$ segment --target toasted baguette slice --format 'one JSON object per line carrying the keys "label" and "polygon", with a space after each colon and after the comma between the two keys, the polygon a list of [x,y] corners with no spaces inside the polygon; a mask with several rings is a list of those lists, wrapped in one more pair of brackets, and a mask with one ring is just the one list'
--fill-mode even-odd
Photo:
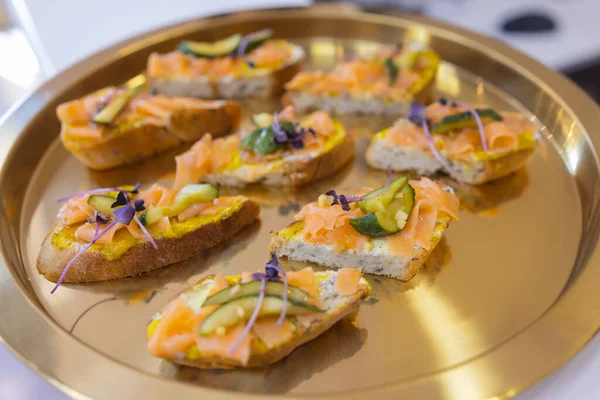
{"label": "toasted baguette slice", "polygon": [[428,250],[416,244],[412,255],[400,256],[388,253],[384,240],[375,238],[371,239],[372,246],[368,246],[369,250],[364,249],[359,251],[352,250],[336,251],[333,245],[313,244],[305,242],[299,233],[305,221],[297,221],[280,231],[271,233],[269,249],[279,257],[286,257],[291,260],[310,262],[331,268],[356,268],[361,269],[363,273],[387,276],[404,281],[410,280],[422,267],[429,257],[449,226],[451,219],[448,215],[437,220],[431,239],[431,246]]}
{"label": "toasted baguette slice", "polygon": [[[365,114],[399,116],[408,114],[412,101],[429,102],[432,97],[432,90],[439,62],[439,56],[431,50],[414,50],[407,48],[400,49],[385,47],[372,58],[354,60],[340,64],[331,72],[301,72],[285,86],[287,91],[283,99],[284,105],[293,105],[300,113],[318,109],[337,114]],[[396,72],[389,71],[391,61],[395,60]],[[402,67],[410,57],[411,67]],[[394,74],[394,83],[390,84],[392,78],[390,74]]]}
{"label": "toasted baguette slice", "polygon": [[[190,258],[230,237],[257,219],[259,212],[259,205],[240,195],[229,207],[213,217],[198,217],[179,224],[193,224],[193,229],[186,229],[183,235],[155,235],[156,250],[147,239],[134,239],[126,232],[120,237],[115,236],[113,243],[101,245],[96,244],[82,254],[73,264],[68,271],[63,282],[68,283],[79,283],[110,280],[128,277],[155,270]],[[67,264],[88,243],[77,240],[74,235],[75,228],[62,225],[59,221],[44,241],[37,260],[37,270],[48,280],[56,283]]]}
{"label": "toasted baguette slice", "polygon": [[[415,171],[421,175],[432,175],[439,171],[446,172],[458,181],[470,184],[478,185],[510,175],[527,164],[533,153],[537,143],[537,137],[534,126],[521,115],[511,112],[503,112],[499,113],[484,106],[478,106],[479,112],[486,113],[487,119],[483,120],[483,131],[486,138],[487,152],[482,149],[479,129],[475,126],[462,126],[463,119],[472,114],[462,106],[449,106],[444,99],[442,104],[436,101],[427,107],[426,112],[430,121],[431,144],[420,126],[414,124],[407,119],[400,119],[391,127],[380,132],[374,136],[366,153],[367,163],[373,168],[398,171]],[[431,150],[432,143],[437,147],[437,157]],[[435,130],[436,126],[443,126],[446,131],[440,132]],[[441,158],[447,166],[442,165]]]}
{"label": "toasted baguette slice", "polygon": [[[308,119],[315,117],[323,117],[331,131],[324,136],[323,142],[316,147],[297,149],[286,147],[275,153],[262,156],[246,150],[241,146],[242,136],[233,135],[211,143],[208,152],[206,148],[208,140],[203,139],[195,145],[187,152],[177,157],[177,173],[174,187],[178,188],[188,183],[199,181],[226,186],[241,187],[249,184],[258,183],[275,186],[294,186],[317,180],[332,174],[340,169],[354,157],[354,143],[351,135],[347,133],[341,123],[332,119],[322,112],[317,112],[306,117]],[[207,165],[213,163],[212,158],[217,157],[219,148],[225,148],[230,161],[213,170],[202,169],[199,165]],[[316,135],[320,137],[322,129],[315,127]]]}
{"label": "toasted baguette slice", "polygon": [[187,142],[192,142],[201,138],[205,133],[210,132],[215,136],[221,136],[231,133],[239,127],[242,112],[240,103],[228,101],[204,101],[188,98],[170,98],[145,94],[135,95],[111,124],[97,124],[92,122],[96,111],[122,90],[110,87],[93,93],[80,99],[61,104],[56,111],[62,123],[60,138],[65,148],[73,154],[87,167],[96,170],[104,170],[139,161]]}
{"label": "toasted baguette slice", "polygon": [[[339,203],[341,196],[332,203],[331,196],[321,195],[317,202],[307,204],[296,216],[296,221],[279,232],[272,232],[269,249],[279,257],[286,257],[291,260],[312,262],[327,267],[340,268],[344,267],[361,269],[365,273],[388,276],[405,281],[410,279],[419,271],[438,243],[452,220],[458,218],[459,201],[450,187],[441,185],[426,178],[417,180],[404,181],[399,193],[390,193],[393,199],[403,202],[403,207],[409,204],[409,208],[397,208],[394,215],[387,215],[388,208],[381,209],[389,200],[373,197],[363,202],[351,202],[346,210]],[[362,207],[373,206],[375,202],[382,213],[374,222],[368,219],[368,214],[375,217],[374,212],[365,211]],[[397,222],[396,233],[389,233],[390,225]],[[392,184],[408,179],[404,177],[391,182]],[[371,192],[370,188],[362,194]],[[354,197],[345,195],[346,199]]]}
{"label": "toasted baguette slice", "polygon": [[[209,276],[185,290],[155,315],[148,328],[149,349],[153,355],[167,358],[177,364],[207,369],[222,369],[264,367],[274,363],[287,356],[299,346],[316,338],[342,319],[348,317],[353,317],[365,300],[369,298],[371,291],[371,287],[365,279],[357,277],[356,290],[351,294],[340,294],[336,286],[338,276],[341,272],[335,271],[314,272],[319,308],[325,312],[306,314],[302,316],[307,318],[301,321],[298,317],[288,314],[284,326],[288,324],[291,328],[288,337],[284,336],[281,340],[274,340],[267,344],[255,330],[250,330],[253,334],[247,349],[248,353],[247,360],[243,360],[223,354],[212,354],[201,348],[192,339],[188,349],[175,356],[168,357],[156,348],[156,342],[161,338],[153,338],[162,327],[159,326],[164,318],[172,303],[183,300],[190,312],[197,315],[202,308],[202,304],[215,281],[216,276]],[[240,276],[229,276],[225,278],[231,286],[244,282]],[[274,324],[277,318],[270,318]],[[217,347],[216,342],[211,350]],[[259,316],[258,322],[262,321]],[[181,334],[186,335],[186,331]]]}
{"label": "toasted baguette slice", "polygon": [[[180,96],[210,99],[239,99],[255,97],[266,98],[279,95],[283,90],[284,84],[300,71],[305,54],[303,48],[283,40],[270,40],[246,56],[247,61],[253,60],[268,48],[281,48],[286,50],[289,55],[284,61],[276,61],[272,66],[268,63],[254,67],[249,66],[245,60],[231,56],[217,59],[198,58],[178,52],[163,54],[154,53],[149,57],[147,70],[151,87],[159,93],[169,96]],[[222,65],[230,59],[226,70]]]}

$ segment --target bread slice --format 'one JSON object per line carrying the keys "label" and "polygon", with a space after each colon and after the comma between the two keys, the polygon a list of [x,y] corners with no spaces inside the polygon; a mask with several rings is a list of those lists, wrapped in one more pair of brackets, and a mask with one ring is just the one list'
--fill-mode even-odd
{"label": "bread slice", "polygon": [[227,186],[243,186],[253,183],[275,186],[295,186],[307,183],[330,175],[340,169],[354,157],[354,145],[352,137],[344,132],[339,136],[332,139],[332,143],[327,147],[305,157],[299,157],[292,154],[260,165],[256,164],[244,164],[237,168],[207,175],[202,180],[208,183]]}
{"label": "bread slice", "polygon": [[[371,58],[353,60],[338,65],[333,71],[324,73],[302,72],[286,85],[287,92],[283,98],[283,105],[293,105],[299,113],[320,109],[333,114],[381,115],[395,116],[408,115],[412,101],[428,103],[432,100],[432,92],[439,63],[439,55],[430,49],[412,49],[386,46]],[[395,81],[402,80],[402,73],[408,71],[418,77],[416,81],[411,79],[406,89],[399,88],[389,83],[390,78],[387,63],[394,59],[406,59],[408,54],[412,54],[414,66],[396,70]],[[372,64],[375,68],[367,68],[365,64]],[[379,67],[377,74],[372,71]],[[355,63],[361,64],[353,69]]]}
{"label": "bread slice", "polygon": [[215,101],[203,107],[177,108],[171,112],[166,124],[159,124],[152,119],[129,119],[113,126],[109,126],[99,138],[90,139],[77,137],[71,134],[71,123],[63,121],[60,136],[62,142],[66,149],[76,156],[86,167],[96,170],[104,170],[140,161],[163,152],[187,142],[193,142],[199,139],[208,132],[218,137],[231,133],[239,127],[242,112],[240,103],[228,101]]}
{"label": "bread slice", "polygon": [[419,271],[443,236],[451,221],[448,215],[444,214],[437,221],[431,237],[431,245],[429,251],[415,243],[413,254],[409,256],[400,256],[389,253],[385,241],[379,238],[369,238],[369,243],[362,251],[348,250],[336,251],[333,245],[313,244],[305,242],[300,234],[304,226],[304,221],[297,221],[280,231],[271,233],[269,249],[279,257],[286,257],[291,260],[311,262],[327,267],[340,268],[358,268],[367,274],[383,275],[404,281],[408,281]]}
{"label": "bread slice", "polygon": [[[190,232],[178,237],[162,237],[154,238],[159,248],[155,249],[148,240],[137,240],[122,254],[111,252],[111,248],[124,243],[115,243],[108,245],[95,245],[81,255],[72,265],[65,276],[64,283],[79,283],[110,280],[128,277],[155,270],[195,256],[228,238],[257,219],[260,210],[258,205],[250,200],[242,197],[215,218],[199,224]],[[37,261],[37,270],[47,279],[53,282],[58,280],[64,268],[86,243],[77,240],[73,235],[74,229],[61,232],[62,225],[57,224],[43,242]]]}
{"label": "bread slice", "polygon": [[[250,356],[246,365],[232,358],[202,354],[194,344],[183,356],[170,360],[177,364],[207,369],[223,369],[264,367],[274,363],[284,358],[301,345],[314,339],[326,331],[339,321],[347,317],[353,318],[360,306],[369,298],[371,291],[371,285],[361,276],[358,286],[358,290],[352,295],[340,296],[336,291],[335,285],[338,271],[324,271],[315,273],[321,310],[327,310],[315,319],[307,326],[293,321],[296,328],[291,338],[282,344],[270,348],[257,337],[253,337],[250,347]],[[191,305],[194,297],[193,293],[201,288],[204,283],[213,277],[209,276],[185,290],[174,299],[182,297]],[[148,336],[152,337],[156,325],[161,318],[165,311],[166,307],[155,315],[148,329]],[[236,277],[227,277],[228,280],[236,280]],[[288,317],[294,321],[296,317]]]}
{"label": "bread slice", "polygon": [[[255,69],[249,68],[240,76],[225,75],[217,79],[210,78],[206,75],[193,76],[185,73],[169,76],[155,71],[151,64],[161,55],[154,54],[149,57],[148,72],[151,88],[158,93],[170,96],[194,97],[208,99],[222,99],[267,98],[276,96],[282,93],[284,89],[284,84],[300,71],[302,62],[305,56],[303,48],[288,42],[285,42],[291,51],[291,57],[284,65],[276,69]],[[187,63],[193,62],[196,57],[185,55]]]}
{"label": "bread slice", "polygon": [[[462,182],[475,185],[483,184],[509,175],[517,171],[526,165],[533,154],[535,148],[530,146],[493,157],[478,159],[474,157],[465,157],[461,158],[451,157],[441,150],[440,154],[456,175],[451,177]],[[440,171],[445,171],[442,165],[430,151],[425,151],[418,147],[402,146],[393,145],[384,140],[386,131],[377,134],[372,140],[366,154],[366,160],[371,167],[384,170],[403,171],[414,171],[420,175],[430,176]]]}

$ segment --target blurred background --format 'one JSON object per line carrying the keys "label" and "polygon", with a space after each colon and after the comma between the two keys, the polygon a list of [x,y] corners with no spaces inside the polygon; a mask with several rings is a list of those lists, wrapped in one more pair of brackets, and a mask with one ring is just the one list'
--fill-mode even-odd
{"label": "blurred background", "polygon": [[[125,38],[166,25],[193,18],[252,8],[310,5],[312,0],[168,0],[104,0],[100,2],[85,0],[0,0],[0,117],[26,93],[79,60]],[[393,8],[442,20],[500,39],[517,48],[550,67],[566,74],[591,95],[596,101],[600,101],[600,0],[358,0],[353,2],[370,9]],[[31,372],[0,344],[0,399],[62,399],[67,398]],[[538,394],[527,398],[548,398],[537,386]],[[569,398],[596,398],[577,395]]]}

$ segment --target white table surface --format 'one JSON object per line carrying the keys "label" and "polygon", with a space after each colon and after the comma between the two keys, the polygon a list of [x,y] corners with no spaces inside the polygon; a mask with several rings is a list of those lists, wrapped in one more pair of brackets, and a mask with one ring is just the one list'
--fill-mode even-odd
{"label": "white table surface", "polygon": [[[48,77],[76,61],[124,38],[161,26],[193,17],[238,10],[251,7],[256,8],[282,4],[299,5],[308,4],[310,0],[221,0],[213,2],[205,0],[174,0],[155,2],[147,0],[105,0],[101,3],[78,0],[13,0],[13,10],[19,18],[18,22],[29,32],[32,46],[39,56],[43,74]],[[600,14],[600,0],[577,0],[551,1],[535,0],[469,1],[429,0],[429,15],[493,36],[497,36],[554,68],[570,68],[576,63],[584,62],[600,55],[600,33],[597,27]],[[586,348],[552,375],[517,397],[521,400],[572,399],[600,399],[600,336],[596,336]],[[47,399],[66,399],[66,396],[40,378],[22,364],[4,347],[0,345],[0,399],[12,400]],[[536,37],[502,36],[497,28],[503,17],[523,9],[531,9],[538,5],[554,15],[560,26],[559,33]],[[100,18],[89,18],[90,13],[103,16]],[[78,40],[72,39],[76,33]]]}

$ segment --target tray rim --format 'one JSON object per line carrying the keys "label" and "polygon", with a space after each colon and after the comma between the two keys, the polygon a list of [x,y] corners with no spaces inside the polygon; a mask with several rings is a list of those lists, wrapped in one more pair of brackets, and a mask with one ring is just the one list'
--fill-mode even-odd
{"label": "tray rim", "polygon": [[[87,74],[104,67],[120,57],[169,38],[194,31],[204,24],[224,24],[251,19],[258,14],[262,16],[280,17],[292,12],[307,13],[314,17],[359,18],[393,26],[422,25],[432,31],[452,36],[452,40],[467,45],[508,66],[541,87],[574,116],[580,126],[600,126],[600,108],[579,88],[565,77],[501,42],[451,25],[421,17],[399,13],[376,14],[366,13],[354,7],[344,8],[341,16],[339,9],[328,9],[318,7],[274,9],[241,12],[196,19],[180,24],[176,24],[141,34],[106,48],[80,61],[31,92],[0,118],[0,128],[9,127],[8,140],[10,151],[0,154],[0,186],[7,170],[4,165],[14,154],[13,150],[20,137],[19,133],[49,100],[48,91],[58,95]],[[93,379],[74,383],[73,376],[62,376],[47,363],[31,354],[24,354],[22,347],[16,344],[9,324],[0,324],[0,335],[3,344],[27,366],[40,376],[71,396],[85,399],[89,395],[97,395],[102,398],[107,395],[139,394],[151,384],[152,390],[148,400],[176,394],[183,398],[209,393],[216,399],[257,398],[267,397],[207,389],[147,373],[126,365],[103,354],[68,334],[54,322],[32,298],[26,295],[27,289],[19,277],[7,268],[0,268],[0,282],[4,288],[0,293],[0,299],[17,303],[20,311],[27,312],[31,321],[47,323],[53,334],[49,342],[69,343],[71,353],[69,357],[70,361],[87,359],[103,363],[102,368],[110,371],[109,376],[131,377],[131,385],[125,391],[104,386]],[[591,302],[589,298],[581,299],[582,293],[594,292],[593,282],[600,277],[600,253],[597,244],[590,255],[586,267],[572,287],[580,290],[571,289],[562,294],[552,306],[526,329],[490,351],[460,365],[398,384],[390,384],[385,387],[364,389],[351,394],[343,392],[325,396],[332,398],[355,398],[367,392],[383,394],[401,393],[422,396],[430,392],[432,383],[436,383],[436,378],[459,370],[491,353],[496,353],[519,340],[527,340],[533,329],[539,330],[550,316],[558,313],[593,326],[594,332],[584,340],[573,338],[578,343],[559,357],[552,357],[552,363],[530,381],[496,394],[502,398],[514,396],[557,369],[582,349],[595,335],[600,327],[600,296]],[[15,240],[9,232],[0,231],[0,248],[4,258],[0,263],[5,266],[8,247],[3,244],[7,238]],[[597,167],[600,143],[592,141],[587,131],[583,128],[583,135],[593,150]],[[589,305],[587,310],[580,308],[573,314],[566,304],[575,301]],[[14,307],[0,309],[0,316],[6,321],[15,316],[10,312]],[[598,203],[595,203],[593,216],[597,216]],[[568,336],[569,329],[559,332]],[[268,398],[291,397],[283,395]],[[0,204],[0,214],[4,211]]]}

